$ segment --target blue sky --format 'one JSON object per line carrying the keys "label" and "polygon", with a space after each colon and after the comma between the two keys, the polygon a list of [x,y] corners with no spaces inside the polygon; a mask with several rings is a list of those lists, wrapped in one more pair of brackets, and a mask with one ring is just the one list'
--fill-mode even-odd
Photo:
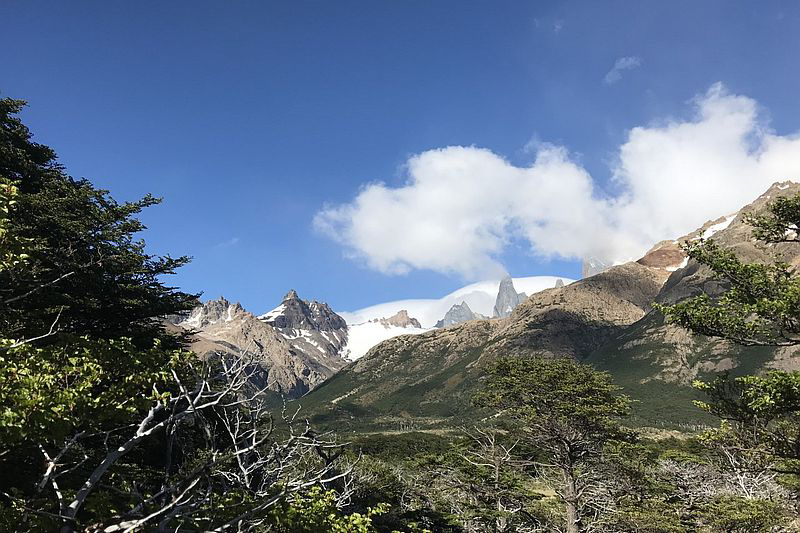
{"label": "blue sky", "polygon": [[[411,157],[449,146],[476,147],[516,168],[527,168],[548,146],[562,147],[561,159],[591,176],[592,198],[617,200],[625,194],[626,180],[612,180],[633,127],[652,128],[644,133],[677,132],[666,125],[691,121],[721,98],[726,112],[735,113],[736,94],[753,103],[758,125],[787,140],[800,128],[798,53],[800,49],[800,4],[793,2],[516,2],[456,1],[350,2],[45,2],[9,0],[2,7],[0,94],[30,101],[24,117],[39,141],[53,146],[70,173],[109,189],[118,199],[133,199],[150,191],[166,200],[143,216],[150,230],[144,235],[153,252],[192,255],[195,260],[173,280],[181,287],[215,297],[222,294],[256,312],[272,308],[290,287],[344,311],[396,298],[440,296],[484,273],[481,265],[468,269],[430,257],[408,257],[396,251],[388,228],[377,234],[387,250],[351,237],[335,239],[314,225],[314,216],[326,209],[340,213],[333,230],[351,230],[360,222],[341,215],[368,183],[380,182],[390,196],[415,177],[404,168]],[[564,250],[531,233],[538,223],[522,215],[500,223],[525,227],[497,235],[491,225],[490,260],[516,276],[547,274],[578,277],[581,245]],[[416,207],[403,204],[390,222],[400,242]],[[643,175],[663,179],[630,158],[630,184]],[[506,194],[512,198],[527,178],[510,177]],[[559,197],[560,210],[586,208]],[[706,169],[707,165],[688,160],[676,164]],[[723,96],[708,92],[721,81]],[[449,240],[463,227],[454,223]]]}

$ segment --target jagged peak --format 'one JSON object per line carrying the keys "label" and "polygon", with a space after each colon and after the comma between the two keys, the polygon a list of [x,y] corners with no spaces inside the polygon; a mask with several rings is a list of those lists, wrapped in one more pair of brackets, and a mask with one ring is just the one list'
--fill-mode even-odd
{"label": "jagged peak", "polygon": [[510,275],[506,275],[501,281],[499,287],[493,314],[494,317],[505,317],[509,316],[513,310],[520,302],[520,294],[516,292],[513,282],[513,280]]}
{"label": "jagged peak", "polygon": [[290,289],[284,297],[283,300],[284,301],[297,299],[298,300],[300,299],[296,290],[292,289]]}
{"label": "jagged peak", "polygon": [[325,303],[314,300],[310,302],[300,299],[296,291],[292,289],[286,295],[279,306],[268,312],[258,317],[262,321],[279,329],[315,330],[320,331],[329,331],[346,329],[346,322]]}
{"label": "jagged peak", "polygon": [[223,295],[217,299],[209,300],[199,305],[192,310],[187,317],[177,324],[186,328],[201,328],[221,321],[230,322],[239,314],[245,311],[239,302],[233,304],[227,300]]}
{"label": "jagged peak", "polygon": [[371,322],[379,323],[388,328],[388,327],[392,326],[405,328],[410,327],[421,329],[422,327],[420,323],[416,318],[410,317],[407,310],[404,309],[399,311],[390,317],[386,318],[374,319]]}
{"label": "jagged peak", "polygon": [[437,322],[435,326],[437,328],[446,327],[472,320],[481,319],[486,319],[487,317],[473,311],[469,306],[466,301],[462,300],[461,304],[453,304],[442,319]]}

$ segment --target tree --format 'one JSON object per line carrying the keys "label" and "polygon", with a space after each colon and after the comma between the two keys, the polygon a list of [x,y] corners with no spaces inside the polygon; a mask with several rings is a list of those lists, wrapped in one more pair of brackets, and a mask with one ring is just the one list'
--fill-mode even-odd
{"label": "tree", "polygon": [[[743,263],[731,249],[724,249],[712,239],[699,239],[684,244],[684,249],[690,258],[709,268],[717,278],[722,280],[729,286],[720,297],[713,299],[705,293],[671,306],[657,306],[671,322],[683,326],[696,333],[730,340],[742,345],[769,346],[800,346],[800,278],[792,266],[780,261],[765,263]],[[793,197],[780,197],[768,206],[766,213],[748,216],[746,220],[754,227],[753,235],[768,245],[783,243],[800,243],[800,195]]]}
{"label": "tree", "polygon": [[559,473],[561,480],[558,494],[565,507],[565,530],[569,533],[578,533],[583,530],[587,512],[587,498],[598,482],[592,475],[592,465],[597,463],[606,444],[616,439],[626,438],[626,433],[620,425],[620,419],[628,414],[630,402],[611,381],[609,375],[567,358],[552,359],[507,357],[497,361],[488,370],[489,376],[484,388],[476,397],[478,405],[494,408],[502,415],[514,421],[515,436],[526,441],[544,454],[545,459],[537,464],[541,467],[554,469]]}
{"label": "tree", "polygon": [[[696,333],[730,340],[741,345],[775,347],[800,345],[800,277],[793,266],[780,261],[761,263],[743,263],[732,250],[722,248],[713,240],[700,240],[686,243],[684,248],[690,258],[709,268],[715,277],[723,281],[728,288],[716,299],[704,294],[670,306],[658,306],[671,322],[681,325]],[[716,448],[742,483],[754,483],[767,478],[765,470],[799,473],[800,449],[800,372],[771,371],[759,376],[743,376],[731,379],[725,374],[708,382],[698,381],[693,385],[706,394],[707,400],[695,404],[723,420],[719,428],[704,435],[707,444]],[[776,198],[761,214],[749,214],[745,220],[754,227],[753,236],[769,247],[781,246],[785,248],[800,242],[800,195]]]}
{"label": "tree", "polygon": [[[58,163],[52,150],[31,140],[31,134],[18,117],[25,102],[0,98],[0,470],[0,491],[7,498],[0,501],[0,514],[6,514],[13,502],[40,494],[50,486],[40,486],[38,480],[47,472],[47,454],[74,440],[71,450],[85,455],[89,462],[115,439],[120,428],[139,421],[155,402],[167,402],[173,393],[180,394],[174,383],[174,375],[192,385],[189,354],[181,349],[185,340],[167,332],[160,323],[162,315],[180,312],[189,308],[196,297],[165,286],[160,279],[188,260],[150,256],[135,235],[145,227],[134,216],[156,200],[149,196],[138,202],[120,204],[87,181],[72,179]],[[65,494],[78,489],[69,483],[77,470],[62,478],[57,493]],[[139,458],[125,467],[144,474],[149,467],[147,458]],[[116,487],[105,487],[97,492],[111,493]]]}
{"label": "tree", "polygon": [[256,363],[242,358],[211,358],[201,361],[183,349],[186,339],[167,332],[162,317],[192,308],[197,297],[164,285],[161,279],[189,259],[151,256],[136,236],[144,227],[135,215],[159,201],[149,195],[137,202],[118,203],[106,192],[67,175],[50,148],[31,141],[31,134],[18,117],[24,102],[0,98],[0,472],[0,528],[4,531],[139,531],[143,530],[238,531],[249,530],[310,531],[324,525],[334,531],[372,531],[372,518],[385,510],[380,505],[361,514],[343,512],[353,486],[343,482],[352,469],[335,440],[315,432],[307,422],[284,412],[276,424],[265,410],[263,391],[253,388]]}
{"label": "tree", "polygon": [[16,186],[13,214],[7,218],[3,230],[5,240],[26,244],[26,268],[0,270],[0,330],[6,338],[21,339],[39,336],[55,323],[59,331],[106,339],[128,337],[138,346],[151,347],[153,339],[159,339],[169,347],[177,347],[176,339],[164,331],[156,318],[189,309],[195,304],[196,295],[183,293],[165,285],[161,278],[188,262],[188,257],[158,257],[146,253],[144,243],[135,236],[146,227],[134,216],[144,209],[161,201],[149,195],[135,202],[118,203],[106,191],[95,188],[88,181],[72,179],[58,162],[52,149],[32,141],[32,134],[18,116],[24,105],[23,101],[4,98],[0,100],[0,175],[4,180],[4,190]]}
{"label": "tree", "polygon": [[[154,530],[240,531],[265,522],[281,523],[325,518],[312,513],[292,512],[292,501],[322,500],[326,507],[342,505],[348,496],[348,491],[304,494],[315,488],[332,491],[336,483],[349,475],[353,465],[342,458],[342,446],[326,436],[315,433],[306,421],[284,412],[277,424],[258,400],[262,391],[252,388],[253,362],[241,359],[205,365],[202,375],[190,388],[173,372],[177,393],[153,401],[134,424],[117,427],[98,435],[83,430],[64,438],[58,446],[41,441],[38,446],[45,467],[32,491],[8,494],[12,509],[0,518],[0,524],[23,532],[57,528],[63,533],[80,530],[108,532]],[[152,450],[165,460],[142,473],[135,458],[155,442]],[[351,523],[366,531],[371,522],[368,515],[331,519],[331,524]]]}

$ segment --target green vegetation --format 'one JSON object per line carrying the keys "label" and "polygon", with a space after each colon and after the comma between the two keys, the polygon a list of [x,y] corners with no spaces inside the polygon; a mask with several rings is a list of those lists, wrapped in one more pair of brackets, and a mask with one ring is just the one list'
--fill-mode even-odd
{"label": "green vegetation", "polygon": [[273,422],[262,409],[259,392],[251,386],[248,361],[198,360],[184,348],[186,339],[165,330],[163,317],[193,308],[197,297],[165,285],[162,279],[189,259],[151,256],[136,235],[145,228],[135,216],[144,208],[159,203],[154,197],[121,204],[85,180],[71,179],[47,146],[35,143],[18,116],[24,102],[0,98],[0,473],[0,531],[43,531],[240,530],[258,527],[266,531],[373,531],[372,518],[387,509],[380,504],[356,513],[347,512],[342,480],[352,472],[335,441],[320,436],[289,415]]}
{"label": "green vegetation", "polygon": [[618,420],[629,413],[629,400],[618,393],[620,389],[612,384],[609,376],[571,359],[544,360],[536,359],[506,358],[498,361],[489,370],[490,378],[485,388],[477,397],[477,402],[495,409],[513,420],[519,438],[532,448],[546,455],[545,461],[557,469],[563,480],[560,496],[565,506],[565,532],[576,533],[582,530],[583,516],[582,511],[585,475],[593,470],[605,444],[612,440],[626,438]]}

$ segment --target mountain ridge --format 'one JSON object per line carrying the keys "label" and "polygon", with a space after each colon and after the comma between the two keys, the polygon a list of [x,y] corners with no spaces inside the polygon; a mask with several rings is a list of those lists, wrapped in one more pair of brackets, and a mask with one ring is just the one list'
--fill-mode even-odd
{"label": "mountain ridge", "polygon": [[691,335],[677,327],[665,324],[661,315],[652,309],[653,302],[672,303],[702,292],[718,293],[723,286],[703,267],[687,259],[680,247],[681,241],[712,237],[747,261],[764,260],[774,256],[789,263],[800,265],[800,256],[789,246],[778,245],[765,251],[753,241],[743,213],[762,211],[771,198],[800,193],[800,184],[781,181],[738,212],[709,221],[696,230],[678,239],[659,242],[639,260],[608,268],[594,275],[562,287],[539,291],[517,306],[509,317],[467,322],[415,336],[401,336],[382,342],[300,401],[323,422],[389,424],[394,420],[411,418],[431,424],[470,414],[470,397],[481,378],[481,369],[497,356],[573,357],[609,371],[640,402],[638,418],[675,422],[703,416],[691,406],[690,380],[724,370],[751,372],[766,368],[800,369],[796,350],[739,349],[721,341]]}

